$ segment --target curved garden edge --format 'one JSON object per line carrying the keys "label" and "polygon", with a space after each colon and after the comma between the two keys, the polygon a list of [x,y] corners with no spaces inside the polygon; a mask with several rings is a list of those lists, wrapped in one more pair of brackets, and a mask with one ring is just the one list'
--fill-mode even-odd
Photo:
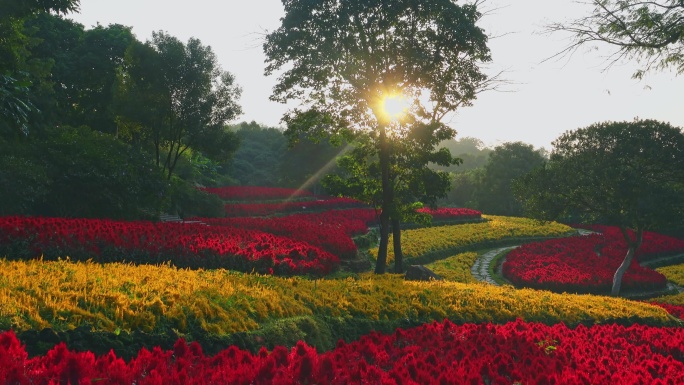
{"label": "curved garden edge", "polygon": [[[523,243],[513,246],[498,248],[479,255],[471,271],[473,277],[479,281],[495,285],[511,285],[517,288],[525,288],[525,286],[518,286],[514,285],[508,280],[504,276],[502,272],[502,266],[505,261],[506,254]],[[664,289],[655,291],[626,291],[619,296],[627,299],[642,300],[666,295],[679,293],[684,291],[684,287],[679,286],[669,280],[667,285]],[[666,266],[684,261],[684,253],[672,256],[666,257],[655,260],[642,263],[642,265],[651,268]],[[608,293],[595,295],[610,295]],[[581,293],[569,293],[572,294],[583,294]]]}
{"label": "curved garden edge", "polygon": [[[509,237],[496,240],[469,244],[469,245],[443,249],[427,253],[417,257],[405,257],[403,261],[405,266],[412,265],[421,265],[428,264],[455,254],[471,251],[476,251],[493,248],[503,248],[513,246],[518,246],[522,244],[577,235],[575,231],[561,236],[543,237]],[[393,267],[393,263],[390,263],[389,267]]]}

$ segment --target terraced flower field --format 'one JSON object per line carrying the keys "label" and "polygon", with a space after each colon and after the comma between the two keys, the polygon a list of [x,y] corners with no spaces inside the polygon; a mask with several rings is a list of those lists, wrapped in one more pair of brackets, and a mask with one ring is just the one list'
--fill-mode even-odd
{"label": "terraced flower field", "polygon": [[[577,383],[673,384],[684,383],[684,335],[681,294],[640,301],[589,294],[568,294],[478,283],[469,272],[480,252],[500,243],[567,236],[574,230],[558,223],[541,224],[532,220],[482,215],[484,222],[404,230],[402,237],[409,259],[432,261],[427,265],[446,280],[421,282],[406,281],[402,275],[340,272],[309,270],[306,264],[279,277],[278,271],[238,271],[210,265],[175,266],[176,255],[191,256],[192,247],[163,250],[145,262],[142,250],[154,245],[152,232],[145,232],[145,241],[131,238],[112,248],[105,242],[87,242],[87,221],[54,221],[44,238],[53,243],[32,244],[33,238],[12,236],[22,233],[18,218],[0,218],[6,227],[0,245],[6,256],[0,262],[0,384],[206,384],[215,383],[258,384],[346,384],[350,383],[415,384],[435,383],[516,384]],[[207,225],[167,228],[168,234],[184,234],[192,228],[197,239],[206,240],[219,229],[228,242],[238,228],[272,236],[242,255],[247,260],[275,248],[280,239],[300,245],[301,258],[275,253],[293,262],[314,256],[354,253],[354,249],[333,249],[338,239],[360,234],[373,218],[331,205],[314,214],[256,219],[220,220]],[[312,198],[296,191],[261,189],[250,194],[250,204],[281,197]],[[657,269],[659,273],[676,284],[684,284],[684,264]],[[297,225],[285,226],[288,221],[310,225],[318,221],[320,230],[299,231]],[[220,191],[234,201],[247,193],[232,189]],[[78,240],[78,258],[70,257],[68,246]],[[249,246],[244,240],[237,242],[239,251]],[[70,223],[68,228],[59,230],[56,223]],[[51,252],[40,259],[39,250]]]}

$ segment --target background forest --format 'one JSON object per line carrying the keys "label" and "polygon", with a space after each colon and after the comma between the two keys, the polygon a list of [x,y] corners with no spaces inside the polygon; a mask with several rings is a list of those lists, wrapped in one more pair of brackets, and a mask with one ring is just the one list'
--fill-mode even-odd
{"label": "background forest", "polygon": [[[77,217],[156,218],[160,212],[208,216],[223,216],[222,202],[198,190],[196,186],[252,185],[259,186],[303,187],[317,193],[326,193],[320,182],[324,175],[336,171],[335,157],[350,150],[347,143],[332,145],[325,139],[317,144],[302,135],[294,146],[288,146],[288,139],[280,129],[247,122],[225,125],[239,118],[241,89],[236,78],[221,68],[211,48],[194,39],[184,42],[164,32],[156,32],[149,41],[141,42],[131,33],[131,28],[116,24],[89,29],[60,15],[35,9],[15,9],[3,15],[1,28],[9,38],[1,46],[2,102],[0,134],[0,214],[44,215]],[[522,143],[507,143],[492,149],[474,137],[446,140],[440,145],[464,161],[459,165],[434,168],[451,172],[453,189],[441,205],[473,207],[494,214],[517,215],[523,211],[510,192],[510,181],[542,163],[545,152]]]}

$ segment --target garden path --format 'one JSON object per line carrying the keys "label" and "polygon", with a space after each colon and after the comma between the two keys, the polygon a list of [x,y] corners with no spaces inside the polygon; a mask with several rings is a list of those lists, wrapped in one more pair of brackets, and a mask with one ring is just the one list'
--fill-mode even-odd
{"label": "garden path", "polygon": [[496,285],[500,284],[492,278],[489,269],[490,264],[495,257],[502,252],[516,248],[517,246],[511,246],[507,247],[499,248],[491,250],[479,256],[471,268],[471,273],[476,280]]}

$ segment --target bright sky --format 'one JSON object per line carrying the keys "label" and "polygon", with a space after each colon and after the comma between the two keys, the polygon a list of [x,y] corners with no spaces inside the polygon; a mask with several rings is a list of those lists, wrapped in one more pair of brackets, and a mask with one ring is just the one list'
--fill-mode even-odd
{"label": "bright sky", "polygon": [[[490,36],[500,36],[489,41],[493,59],[488,72],[492,74],[505,70],[504,77],[512,84],[505,87],[511,92],[490,91],[479,95],[473,106],[462,109],[447,122],[458,131],[458,137],[472,136],[480,139],[490,146],[509,141],[520,141],[551,150],[551,142],[564,132],[602,121],[632,120],[636,117],[661,120],[684,128],[684,75],[677,76],[672,72],[653,73],[640,81],[631,79],[636,63],[624,63],[613,66],[606,71],[606,57],[613,52],[610,47],[602,46],[595,50],[583,49],[565,60],[542,61],[565,48],[567,35],[542,35],[543,26],[551,22],[566,21],[587,14],[591,9],[570,0],[488,0],[484,9],[492,10],[480,23]],[[70,17],[90,28],[98,23],[104,26],[115,23],[133,27],[133,32],[140,41],[151,39],[152,31],[162,30],[186,42],[191,36],[212,47],[224,69],[234,74],[243,91],[241,102],[244,113],[237,121],[253,121],[272,127],[282,126],[280,119],[288,107],[268,100],[277,77],[264,77],[264,55],[260,44],[264,34],[277,28],[284,13],[281,0],[256,0],[236,1],[194,0],[190,2],[171,2],[164,0],[81,0],[81,12]]]}

